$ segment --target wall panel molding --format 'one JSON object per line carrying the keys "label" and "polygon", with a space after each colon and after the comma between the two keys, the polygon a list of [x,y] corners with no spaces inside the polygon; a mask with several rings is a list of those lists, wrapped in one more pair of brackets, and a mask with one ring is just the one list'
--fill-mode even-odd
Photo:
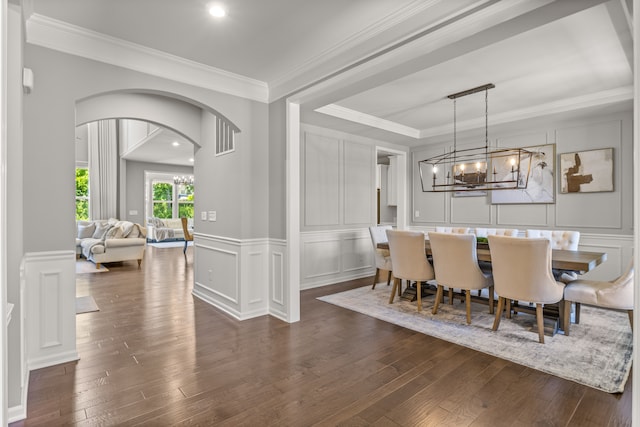
{"label": "wall panel molding", "polygon": [[79,358],[76,348],[76,314],[75,305],[76,297],[75,274],[75,251],[51,251],[25,254],[21,268],[25,299],[25,311],[23,315],[25,320],[26,340],[26,357],[28,370],[37,369],[71,361]]}
{"label": "wall panel molding", "polygon": [[307,289],[373,275],[375,270],[372,247],[368,228],[346,230],[330,230],[301,233],[301,289]]}
{"label": "wall panel molding", "polygon": [[[220,236],[207,235],[202,233],[194,233],[194,262],[199,264],[194,280],[193,295],[239,320],[270,314],[270,305],[272,289],[278,288],[280,299],[284,293],[284,284],[283,275],[284,261],[280,266],[278,271],[273,274],[271,261],[274,249],[283,245],[281,240],[273,239],[236,239]],[[285,250],[280,250],[280,256],[284,258]],[[279,283],[272,283],[273,278],[277,278]]]}

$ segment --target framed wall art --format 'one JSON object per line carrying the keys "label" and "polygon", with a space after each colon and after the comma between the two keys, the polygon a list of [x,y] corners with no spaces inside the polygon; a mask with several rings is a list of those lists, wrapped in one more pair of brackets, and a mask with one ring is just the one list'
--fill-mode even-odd
{"label": "framed wall art", "polygon": [[[491,191],[491,204],[550,204],[555,203],[555,144],[547,144],[538,146],[526,147],[522,147],[532,153],[531,159],[527,159],[523,160],[520,166],[521,171],[529,172],[522,174],[522,183],[518,185],[524,188],[504,190],[495,190]],[[509,158],[503,161],[492,165],[494,172],[500,175],[504,175],[512,173],[512,163]]]}
{"label": "framed wall art", "polygon": [[574,193],[607,192],[614,191],[613,178],[613,148],[605,148],[578,152],[564,153],[560,155],[560,168],[561,172],[560,193]]}

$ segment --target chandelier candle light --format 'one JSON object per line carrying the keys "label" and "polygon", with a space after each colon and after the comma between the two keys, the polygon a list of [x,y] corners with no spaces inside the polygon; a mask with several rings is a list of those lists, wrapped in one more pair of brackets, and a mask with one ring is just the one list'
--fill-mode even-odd
{"label": "chandelier candle light", "polygon": [[[418,162],[421,182],[423,192],[453,192],[525,189],[527,186],[532,152],[521,148],[500,148],[490,149],[488,141],[488,90],[496,86],[491,83],[447,96],[454,101],[453,151],[432,157]],[[485,146],[458,150],[457,145],[457,127],[456,98],[485,91]]]}
{"label": "chandelier candle light", "polygon": [[194,177],[192,176],[174,176],[173,179],[174,180],[174,184],[179,185],[181,184],[192,185],[194,184]]}

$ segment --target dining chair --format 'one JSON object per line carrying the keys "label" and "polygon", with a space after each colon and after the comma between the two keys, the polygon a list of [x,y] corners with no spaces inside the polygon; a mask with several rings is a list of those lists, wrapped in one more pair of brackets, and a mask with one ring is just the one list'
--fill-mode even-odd
{"label": "dining chair", "polygon": [[392,264],[389,249],[383,249],[376,247],[380,243],[387,243],[388,241],[386,231],[394,228],[390,225],[385,225],[381,226],[373,226],[369,227],[370,236],[373,245],[376,270],[373,282],[372,289],[374,289],[378,281],[381,269],[388,272],[387,279],[387,285],[390,284],[392,273]]}
{"label": "dining chair", "polygon": [[578,250],[580,235],[580,231],[554,230],[546,230],[526,229],[526,237],[531,238],[547,238],[551,243],[551,249],[572,250]]}
{"label": "dining chair", "polygon": [[[525,235],[529,238],[547,238],[551,243],[551,249],[570,250],[574,251],[578,250],[580,235],[580,231],[556,230],[547,230],[527,229]],[[567,271],[553,270],[554,277],[558,280],[567,283],[577,279],[578,277],[578,272],[572,271]]]}
{"label": "dining chair", "polygon": [[183,252],[186,255],[187,246],[189,241],[193,241],[193,236],[189,231],[188,226],[188,222],[186,217],[181,217],[181,221],[183,230],[185,243],[184,247]]}
{"label": "dining chair", "polygon": [[611,281],[601,281],[578,279],[567,284],[564,290],[564,314],[563,327],[565,335],[569,335],[571,306],[575,302],[575,323],[579,325],[580,317],[580,308],[581,304],[616,310],[627,311],[632,330],[633,328],[634,290],[634,268],[632,259],[623,274]]}
{"label": "dining chair", "polygon": [[443,233],[449,233],[466,234],[470,233],[470,228],[468,227],[454,227],[436,226],[436,232]]}
{"label": "dining chair", "polygon": [[429,233],[429,238],[433,260],[433,265],[437,287],[437,291],[432,313],[437,314],[438,306],[443,294],[444,287],[448,288],[450,292],[449,300],[452,301],[452,292],[453,288],[465,290],[466,317],[467,324],[471,324],[471,290],[477,290],[488,289],[489,303],[489,312],[493,315],[494,303],[494,293],[492,275],[485,273],[479,267],[477,257],[477,243],[475,234]]}
{"label": "dining chair", "polygon": [[417,310],[422,311],[421,288],[422,282],[427,282],[433,280],[435,276],[433,268],[427,259],[425,248],[425,236],[423,232],[417,231],[391,230],[386,230],[393,269],[394,282],[390,297],[389,304],[393,303],[396,291],[400,294],[401,288],[401,280],[406,280],[410,283],[415,280],[417,291]]}
{"label": "dining chair", "polygon": [[517,237],[520,230],[516,229],[507,229],[485,228],[475,228],[475,233],[476,237],[487,237],[490,235],[508,236]]}
{"label": "dining chair", "polygon": [[[528,301],[536,305],[536,318],[540,344],[544,342],[544,327],[543,308],[544,304],[552,304],[560,302],[563,298],[564,284],[555,280],[551,272],[552,258],[551,242],[545,238],[525,238],[498,236],[488,236],[493,270],[494,289],[499,298],[493,328],[494,332],[498,329],[506,300],[513,301]],[[560,318],[563,318],[562,307],[560,303]]]}

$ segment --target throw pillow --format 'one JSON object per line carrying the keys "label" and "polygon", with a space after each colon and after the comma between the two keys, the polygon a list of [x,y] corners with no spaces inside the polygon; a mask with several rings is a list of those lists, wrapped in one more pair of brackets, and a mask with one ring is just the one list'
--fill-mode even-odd
{"label": "throw pillow", "polygon": [[104,224],[98,224],[92,236],[92,238],[97,239],[99,239],[103,240],[107,232],[111,227],[112,226],[106,223]]}
{"label": "throw pillow", "polygon": [[93,223],[86,225],[78,225],[78,238],[81,239],[90,238],[93,236],[95,229],[95,225],[96,224]]}
{"label": "throw pillow", "polygon": [[119,226],[122,230],[122,237],[126,238],[127,237],[129,236],[132,231],[134,227],[134,223],[127,221],[122,221]]}
{"label": "throw pillow", "polygon": [[123,238],[123,233],[121,228],[117,226],[113,226],[106,232],[105,237],[105,239],[112,239]]}

